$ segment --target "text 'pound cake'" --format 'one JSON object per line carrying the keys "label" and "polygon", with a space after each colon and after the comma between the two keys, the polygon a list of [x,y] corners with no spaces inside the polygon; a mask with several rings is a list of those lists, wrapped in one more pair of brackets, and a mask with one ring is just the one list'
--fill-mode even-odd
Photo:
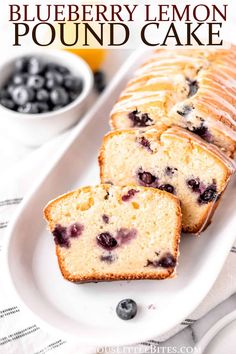
{"label": "text 'pound cake'", "polygon": [[55,240],[57,257],[62,274],[67,279],[74,282],[133,279],[162,279],[172,276],[176,268],[181,225],[181,212],[178,199],[174,196],[165,192],[152,188],[134,186],[118,187],[104,184],[93,187],[84,187],[61,196],[49,203],[44,210],[44,214]]}
{"label": "text 'pound cake'", "polygon": [[236,45],[228,49],[220,49],[204,48],[204,50],[184,48],[178,49],[164,49],[158,50],[139,68],[122,93],[111,113],[111,128],[116,129],[140,128],[153,126],[159,122],[170,126],[175,125],[185,128],[208,142],[213,144],[232,157],[236,150],[236,70],[235,66],[236,58]]}
{"label": "text 'pound cake'", "polygon": [[194,135],[179,127],[142,130],[138,129],[119,130],[108,133],[104,138],[99,158],[101,182],[117,185],[135,184],[150,187],[159,188],[175,195],[180,199],[182,211],[182,219],[183,231],[191,233],[199,233],[209,222],[220,197],[226,186],[230,177],[234,170],[233,162],[216,147],[205,142]]}

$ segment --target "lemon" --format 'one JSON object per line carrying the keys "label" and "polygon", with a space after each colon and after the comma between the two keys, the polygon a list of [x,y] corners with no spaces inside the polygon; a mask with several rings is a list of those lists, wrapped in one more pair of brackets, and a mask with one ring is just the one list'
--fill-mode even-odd
{"label": "lemon", "polygon": [[[61,42],[57,39],[56,43],[54,47],[65,50],[81,57],[86,61],[93,71],[99,70],[105,58],[107,51],[105,48],[96,48],[97,43],[92,37],[89,40],[90,47],[85,49],[80,47],[78,43],[73,46],[63,46]],[[74,23],[69,21],[65,23],[65,37],[64,39],[66,43],[70,43],[74,41],[76,37],[74,32],[75,28]],[[55,23],[54,25],[56,33],[56,38],[58,38],[60,33],[59,24]],[[80,39],[84,34],[84,27],[80,25],[79,32]],[[96,26],[94,23],[93,27]]]}

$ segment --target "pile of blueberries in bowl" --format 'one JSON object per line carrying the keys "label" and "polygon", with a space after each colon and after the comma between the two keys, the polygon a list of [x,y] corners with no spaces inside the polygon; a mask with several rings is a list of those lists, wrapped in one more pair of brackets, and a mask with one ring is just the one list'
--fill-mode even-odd
{"label": "pile of blueberries in bowl", "polygon": [[13,71],[0,89],[0,104],[6,108],[24,114],[35,114],[55,111],[71,103],[81,94],[84,85],[83,80],[81,77],[76,76],[66,67],[57,63],[49,62],[45,62],[42,58],[34,56],[27,56],[16,59],[13,66]]}

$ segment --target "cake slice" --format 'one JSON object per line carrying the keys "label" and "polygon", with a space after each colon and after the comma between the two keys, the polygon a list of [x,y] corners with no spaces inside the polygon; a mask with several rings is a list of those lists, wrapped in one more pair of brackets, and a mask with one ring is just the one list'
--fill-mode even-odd
{"label": "cake slice", "polygon": [[234,168],[232,160],[227,157],[216,147],[205,142],[191,133],[179,127],[165,128],[165,127],[157,129],[150,129],[146,130],[134,129],[114,131],[105,136],[99,157],[100,169],[100,174],[102,183],[111,183],[115,185],[120,185],[133,184],[157,188],[168,192],[178,197],[181,201],[182,213],[183,217],[182,220],[183,232],[198,233],[206,227],[210,220],[222,194],[226,187]]}
{"label": "cake slice", "polygon": [[173,195],[156,189],[137,186],[118,187],[107,184],[91,187],[84,187],[61,196],[49,203],[44,210],[44,214],[54,238],[59,265],[63,276],[70,281],[77,282],[136,279],[162,279],[172,276],[176,268],[181,225],[181,212],[178,199]]}

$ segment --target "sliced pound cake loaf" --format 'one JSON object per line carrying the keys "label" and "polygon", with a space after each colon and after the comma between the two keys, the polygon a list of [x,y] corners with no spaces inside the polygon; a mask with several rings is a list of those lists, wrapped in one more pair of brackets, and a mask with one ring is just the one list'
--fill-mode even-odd
{"label": "sliced pound cake loaf", "polygon": [[193,233],[199,233],[209,222],[221,195],[225,188],[234,169],[232,161],[223,154],[218,148],[205,142],[201,139],[181,128],[177,127],[170,128],[142,130],[138,129],[120,130],[114,131],[105,136],[99,157],[101,181],[104,183],[111,183],[117,185],[135,184],[164,190],[175,195],[180,199],[181,203],[183,218],[182,222],[183,226],[183,231]]}
{"label": "sliced pound cake loaf", "polygon": [[181,223],[181,212],[178,198],[168,193],[152,188],[134,186],[118,187],[106,184],[93,187],[85,187],[61,196],[51,202],[45,207],[44,214],[54,238],[56,245],[56,251],[61,272],[66,279],[76,282],[131,279],[161,279],[169,277],[174,273],[177,262]]}
{"label": "sliced pound cake loaf", "polygon": [[208,142],[219,147],[230,156],[234,155],[236,148],[236,73],[235,65],[236,57],[236,46],[232,46],[229,50],[221,49],[204,48],[204,50],[190,49],[161,49],[156,51],[136,72],[120,96],[111,113],[111,128],[116,129],[139,128],[154,126],[159,121],[170,126],[177,125],[192,132]]}

